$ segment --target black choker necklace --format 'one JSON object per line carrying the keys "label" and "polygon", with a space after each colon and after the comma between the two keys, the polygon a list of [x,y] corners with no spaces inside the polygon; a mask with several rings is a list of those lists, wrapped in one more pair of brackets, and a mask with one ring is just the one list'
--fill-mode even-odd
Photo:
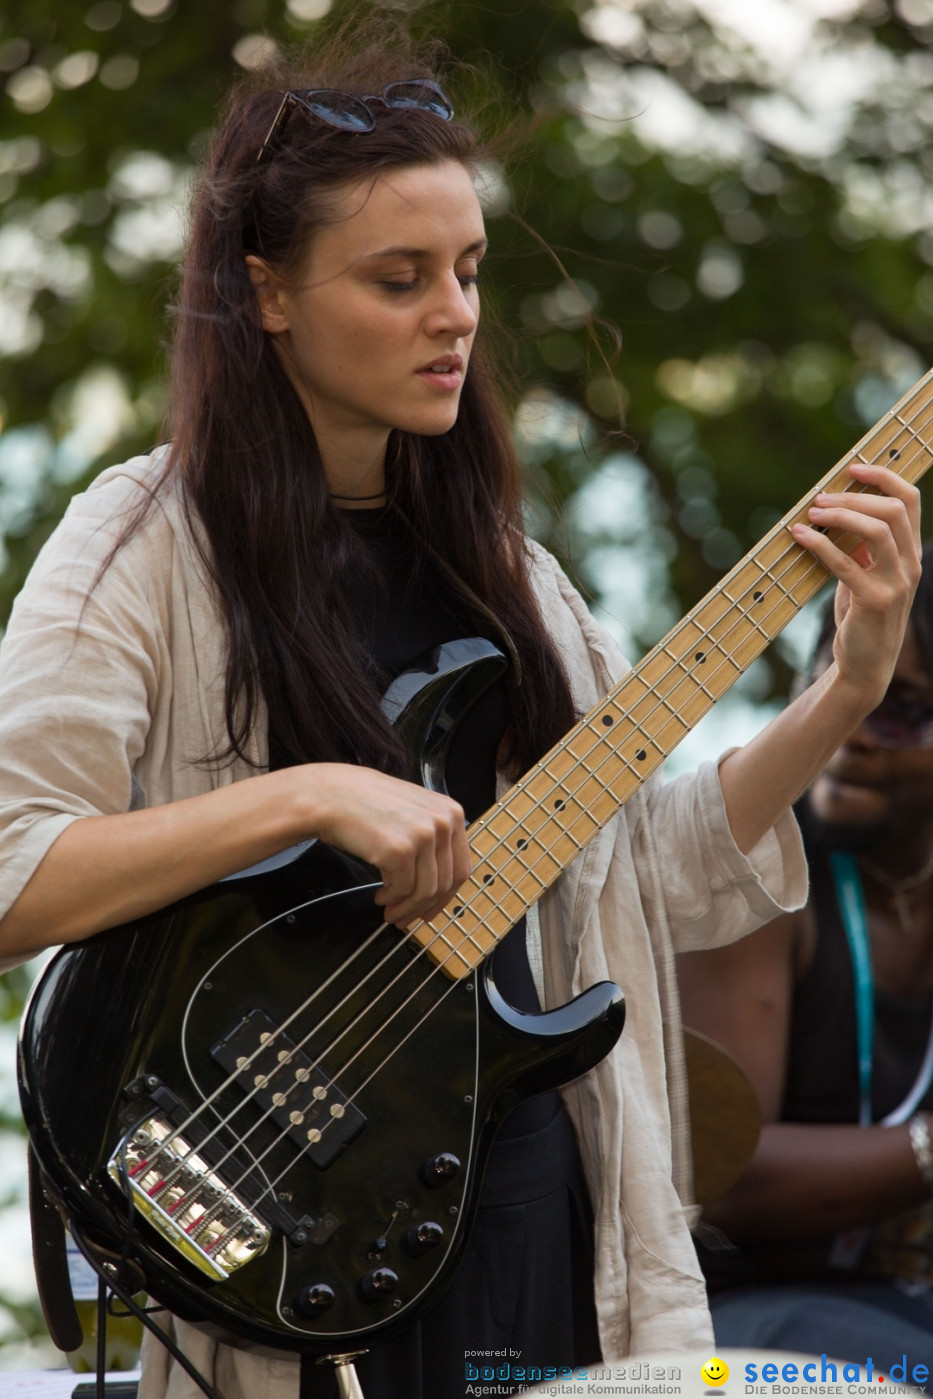
{"label": "black choker necklace", "polygon": [[354,495],[346,495],[334,493],[329,493],[329,498],[334,499],[348,501],[359,501],[364,502],[384,498],[386,494],[385,490],[371,495],[358,496]]}

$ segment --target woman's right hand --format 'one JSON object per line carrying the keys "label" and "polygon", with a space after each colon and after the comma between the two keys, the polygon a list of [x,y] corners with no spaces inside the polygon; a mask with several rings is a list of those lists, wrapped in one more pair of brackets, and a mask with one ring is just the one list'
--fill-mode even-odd
{"label": "woman's right hand", "polygon": [[375,901],[383,907],[386,921],[403,927],[418,918],[429,919],[439,913],[470,873],[471,863],[463,810],[453,799],[369,768],[333,763],[315,763],[292,769],[296,780],[304,780],[311,809],[309,826],[316,837],[376,867],[384,881]]}
{"label": "woman's right hand", "polygon": [[15,901],[0,920],[0,959],[21,959],[49,946],[80,940],[98,931],[131,922],[314,836],[377,867],[384,883],[375,898],[387,920],[400,926],[437,914],[471,872],[462,809],[449,798],[367,768],[333,763],[299,765],[249,777],[195,796],[126,813],[81,817],[72,821],[54,841]]}

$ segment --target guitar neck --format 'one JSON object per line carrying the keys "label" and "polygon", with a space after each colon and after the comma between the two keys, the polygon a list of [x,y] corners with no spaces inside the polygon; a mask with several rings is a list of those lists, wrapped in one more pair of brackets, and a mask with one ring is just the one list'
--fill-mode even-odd
{"label": "guitar neck", "polygon": [[[469,828],[474,872],[439,916],[410,930],[413,937],[452,980],[468,975],[781,631],[831,575],[789,534],[792,523],[806,521],[809,507],[818,492],[864,491],[849,475],[848,466],[855,461],[883,463],[912,483],[920,479],[933,460],[933,373],[932,369],[817,485],[623,680],[490,810]],[[858,541],[853,535],[831,530],[828,535],[848,553]]]}

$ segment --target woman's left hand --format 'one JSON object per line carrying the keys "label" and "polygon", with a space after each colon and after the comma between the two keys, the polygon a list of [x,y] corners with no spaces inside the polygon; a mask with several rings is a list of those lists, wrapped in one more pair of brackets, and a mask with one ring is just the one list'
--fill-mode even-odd
{"label": "woman's left hand", "polygon": [[[884,467],[858,464],[850,468],[853,478],[881,492],[818,495],[808,514],[814,525],[792,524],[792,536],[837,578],[834,663],[749,743],[729,753],[720,764],[720,776],[730,828],[741,851],[750,851],[784,810],[803,792],[837,749],[884,696],[901,647],[913,597],[920,575],[920,509],[917,489]],[[854,534],[860,540],[850,555],[842,551],[819,529],[837,528]]]}
{"label": "woman's left hand", "polygon": [[[854,704],[866,713],[882,699],[901,647],[913,596],[920,576],[920,498],[918,489],[885,467],[858,463],[849,467],[854,480],[876,488],[880,492],[820,494],[808,511],[813,527],[797,523],[790,528],[797,542],[812,553],[838,581],[835,603],[836,633],[834,644],[835,682],[852,695]],[[847,555],[819,530],[823,528],[843,530],[860,537],[861,542]]]}

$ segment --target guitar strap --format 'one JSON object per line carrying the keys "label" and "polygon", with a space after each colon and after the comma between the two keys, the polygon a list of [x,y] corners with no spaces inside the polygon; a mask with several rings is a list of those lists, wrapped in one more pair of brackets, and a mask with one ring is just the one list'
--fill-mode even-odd
{"label": "guitar strap", "polygon": [[[46,1188],[42,1171],[31,1147],[28,1154],[28,1191],[33,1253],[38,1295],[49,1334],[56,1347],[65,1353],[81,1348],[84,1337],[81,1322],[76,1309],[68,1263],[65,1219]],[[99,1313],[98,1322],[97,1391],[104,1393],[104,1347],[107,1291],[113,1291],[130,1311],[161,1341],[203,1392],[207,1399],[222,1399],[199,1373],[170,1337],[117,1283],[115,1279],[104,1274],[84,1247],[82,1252],[99,1273],[101,1284],[98,1294]],[[72,1233],[78,1238],[72,1222]]]}
{"label": "guitar strap", "polygon": [[31,1148],[28,1153],[28,1191],[34,1265],[39,1298],[44,1318],[52,1341],[59,1350],[66,1352],[77,1350],[83,1343],[82,1326],[75,1306],[68,1266],[65,1225],[61,1214],[46,1191],[38,1162]]}

